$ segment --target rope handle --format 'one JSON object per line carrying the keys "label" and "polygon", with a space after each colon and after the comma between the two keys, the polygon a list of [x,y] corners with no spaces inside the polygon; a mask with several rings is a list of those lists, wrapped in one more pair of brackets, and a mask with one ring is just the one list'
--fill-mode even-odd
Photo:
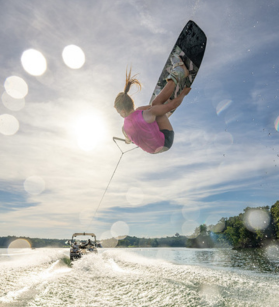
{"label": "rope handle", "polygon": [[114,143],[116,140],[127,142],[126,141],[126,140],[122,138],[114,137],[113,138]]}

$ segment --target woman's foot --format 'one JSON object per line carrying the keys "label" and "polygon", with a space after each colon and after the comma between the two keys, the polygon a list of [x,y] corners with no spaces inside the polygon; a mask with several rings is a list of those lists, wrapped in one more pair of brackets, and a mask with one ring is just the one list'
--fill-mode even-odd
{"label": "woman's foot", "polygon": [[176,55],[175,55],[171,57],[171,62],[173,66],[169,75],[167,78],[167,80],[171,80],[170,79],[174,81],[176,85],[186,78],[189,74],[189,72],[185,65],[181,59],[181,58]]}

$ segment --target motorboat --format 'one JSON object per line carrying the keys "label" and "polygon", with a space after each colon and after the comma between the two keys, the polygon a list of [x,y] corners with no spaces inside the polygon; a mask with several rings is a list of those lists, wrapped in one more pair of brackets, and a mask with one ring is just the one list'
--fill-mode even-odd
{"label": "motorboat", "polygon": [[[74,233],[72,236],[72,240],[69,240],[65,242],[66,244],[71,246],[70,249],[70,260],[74,260],[79,259],[83,256],[90,253],[98,253],[98,248],[102,247],[100,242],[97,241],[96,236],[94,233],[87,233],[83,232],[85,233]],[[88,237],[86,238],[83,237]]]}

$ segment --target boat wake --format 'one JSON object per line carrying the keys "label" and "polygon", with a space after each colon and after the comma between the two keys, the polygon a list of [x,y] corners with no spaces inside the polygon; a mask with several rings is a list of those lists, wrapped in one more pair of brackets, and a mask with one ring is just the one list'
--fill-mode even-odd
{"label": "boat wake", "polygon": [[90,254],[75,262],[70,266],[65,263],[65,251],[46,249],[32,254],[31,259],[17,258],[13,260],[1,262],[5,271],[0,278],[1,285],[0,304],[6,306],[154,306],[263,306],[263,301],[265,306],[278,306],[277,295],[279,288],[276,275],[246,272],[230,271],[192,265],[177,265],[161,259],[147,258],[133,251],[121,249],[105,249],[97,254]]}

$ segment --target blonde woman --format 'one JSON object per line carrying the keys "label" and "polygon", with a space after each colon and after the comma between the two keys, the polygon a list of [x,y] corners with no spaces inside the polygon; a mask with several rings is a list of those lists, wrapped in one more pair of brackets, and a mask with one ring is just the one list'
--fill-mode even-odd
{"label": "blonde woman", "polygon": [[126,139],[126,143],[132,142],[147,152],[153,154],[164,152],[172,147],[174,136],[174,132],[171,124],[168,118],[167,113],[177,108],[181,103],[186,95],[190,92],[191,88],[184,88],[178,97],[172,100],[169,100],[178,83],[188,76],[189,72],[180,58],[175,56],[171,59],[173,67],[167,79],[167,84],[155,99],[153,100],[152,105],[145,106],[135,109],[134,101],[132,99],[128,94],[131,86],[136,85],[141,90],[141,83],[133,75],[131,78],[131,68],[128,74],[126,70],[126,80],[124,92],[119,93],[115,100],[114,105],[117,111],[124,119],[124,125],[122,129]]}

